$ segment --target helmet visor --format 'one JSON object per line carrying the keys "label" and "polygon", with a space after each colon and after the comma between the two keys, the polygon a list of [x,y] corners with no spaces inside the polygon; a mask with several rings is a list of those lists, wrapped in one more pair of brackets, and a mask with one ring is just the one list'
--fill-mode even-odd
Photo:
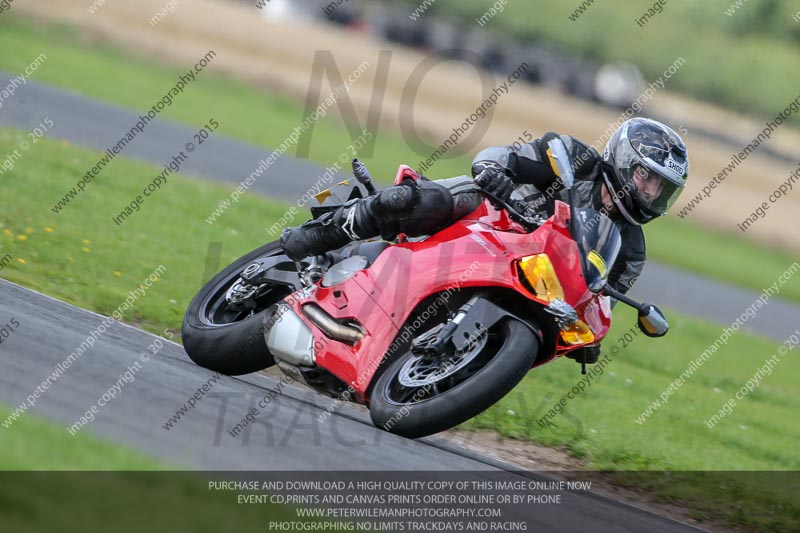
{"label": "helmet visor", "polygon": [[682,191],[682,187],[672,180],[641,164],[635,164],[631,167],[620,169],[623,179],[631,194],[637,197],[639,206],[657,216],[665,214],[673,205]]}

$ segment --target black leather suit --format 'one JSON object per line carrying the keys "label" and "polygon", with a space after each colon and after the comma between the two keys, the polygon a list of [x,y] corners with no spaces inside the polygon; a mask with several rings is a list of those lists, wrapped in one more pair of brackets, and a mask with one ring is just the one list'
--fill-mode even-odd
{"label": "black leather suit", "polygon": [[[532,212],[548,211],[554,199],[567,200],[566,192],[560,190],[559,181],[546,153],[548,141],[556,137],[556,133],[548,133],[540,138],[521,145],[492,147],[482,150],[473,160],[472,171],[473,177],[489,166],[501,167],[517,186],[512,195],[512,200],[523,201]],[[600,189],[603,182],[600,156],[595,149],[578,140],[566,135],[560,135],[573,160],[575,183],[573,193],[577,207],[590,207],[602,212],[602,206]],[[621,233],[622,241],[620,253],[609,274],[608,282],[614,288],[624,293],[630,289],[642,272],[646,259],[645,239],[641,226],[630,224],[620,216],[611,216]]]}

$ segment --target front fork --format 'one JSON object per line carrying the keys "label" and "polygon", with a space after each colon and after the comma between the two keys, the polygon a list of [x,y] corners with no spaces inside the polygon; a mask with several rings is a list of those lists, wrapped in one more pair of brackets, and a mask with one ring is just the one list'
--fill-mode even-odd
{"label": "front fork", "polygon": [[444,354],[447,343],[452,340],[453,336],[469,312],[479,300],[483,296],[479,295],[475,295],[458,309],[454,317],[445,324],[440,324],[429,331],[413,340],[411,346],[411,351],[416,355],[431,355]]}
{"label": "front fork", "polygon": [[412,352],[420,354],[444,354],[447,343],[451,342],[457,351],[463,351],[481,335],[485,333],[497,323],[506,318],[512,318],[524,324],[534,333],[541,343],[542,339],[541,333],[527,321],[493,303],[489,298],[487,293],[478,293],[471,297],[466,303],[461,306],[454,317],[443,326],[435,328],[412,342]]}

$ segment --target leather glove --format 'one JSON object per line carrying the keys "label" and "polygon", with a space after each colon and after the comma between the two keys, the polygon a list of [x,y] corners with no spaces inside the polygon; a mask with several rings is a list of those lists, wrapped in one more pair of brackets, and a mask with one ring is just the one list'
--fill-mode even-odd
{"label": "leather glove", "polygon": [[475,182],[480,188],[496,197],[500,200],[507,203],[509,201],[511,194],[516,187],[514,183],[501,169],[489,167],[481,171],[475,178]]}

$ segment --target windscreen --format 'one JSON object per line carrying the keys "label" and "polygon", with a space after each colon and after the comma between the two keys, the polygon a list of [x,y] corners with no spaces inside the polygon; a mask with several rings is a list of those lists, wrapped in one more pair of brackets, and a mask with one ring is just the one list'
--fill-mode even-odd
{"label": "windscreen", "polygon": [[576,223],[574,236],[579,248],[584,276],[588,287],[592,292],[597,292],[602,289],[619,252],[621,244],[621,238],[619,230],[608,217],[593,209],[583,208],[575,208]]}

